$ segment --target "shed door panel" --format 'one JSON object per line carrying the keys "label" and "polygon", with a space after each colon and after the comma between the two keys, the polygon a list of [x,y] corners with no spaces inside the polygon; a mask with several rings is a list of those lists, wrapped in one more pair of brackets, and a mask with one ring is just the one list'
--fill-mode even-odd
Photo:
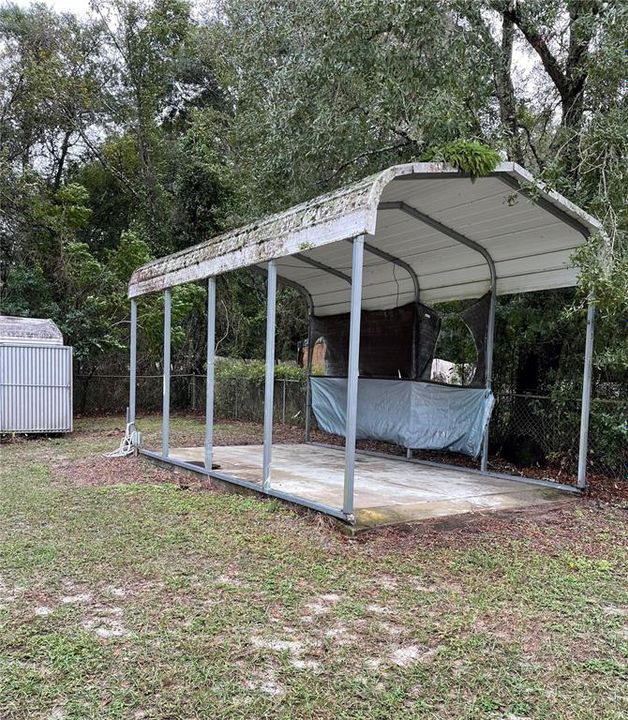
{"label": "shed door panel", "polygon": [[59,346],[48,347],[34,346],[0,346],[0,432],[68,432],[72,430],[72,348]]}

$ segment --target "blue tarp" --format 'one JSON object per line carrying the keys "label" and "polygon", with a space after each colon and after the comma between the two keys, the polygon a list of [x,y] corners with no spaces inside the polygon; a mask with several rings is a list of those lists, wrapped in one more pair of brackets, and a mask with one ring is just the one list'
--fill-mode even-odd
{"label": "blue tarp", "polygon": [[[481,451],[483,436],[494,405],[494,397],[489,389],[448,386],[415,381],[359,378],[358,390],[357,438],[387,441],[407,448],[454,451],[477,457]],[[319,426],[326,432],[343,436],[345,431],[347,379],[343,378],[311,377],[312,408]]]}

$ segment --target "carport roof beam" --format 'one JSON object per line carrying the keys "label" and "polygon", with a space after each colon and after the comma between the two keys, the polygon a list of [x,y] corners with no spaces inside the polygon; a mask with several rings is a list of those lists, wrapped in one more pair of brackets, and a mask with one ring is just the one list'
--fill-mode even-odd
{"label": "carport roof beam", "polygon": [[351,277],[339,270],[300,253],[296,253],[293,257],[311,266],[333,275],[343,280],[349,284],[351,284]]}
{"label": "carport roof beam", "polygon": [[[364,249],[368,252],[404,269],[408,273],[412,280],[415,291],[415,298],[418,303],[420,292],[420,287],[417,274],[409,263],[367,242],[364,242]],[[350,239],[348,242],[352,242]]]}
{"label": "carport roof beam", "polygon": [[401,201],[394,202],[382,202],[379,206],[379,210],[399,210],[426,224],[439,232],[476,251],[482,255],[486,260],[490,270],[492,291],[495,292],[497,276],[495,264],[489,252],[480,244],[468,238],[457,231],[443,224],[415,208]]}

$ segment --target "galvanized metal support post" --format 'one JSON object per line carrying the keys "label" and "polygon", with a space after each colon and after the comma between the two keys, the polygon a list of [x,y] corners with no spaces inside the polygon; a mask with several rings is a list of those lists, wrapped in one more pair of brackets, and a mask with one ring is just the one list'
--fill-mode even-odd
{"label": "galvanized metal support post", "polygon": [[276,262],[270,259],[267,270],[267,314],[266,337],[265,372],[264,421],[264,439],[262,473],[262,486],[264,490],[269,490],[271,481],[272,437],[274,401],[274,373],[275,351],[276,301],[277,275]]}
{"label": "galvanized metal support post", "polygon": [[207,334],[206,367],[206,406],[204,460],[206,470],[212,470],[213,450],[213,425],[214,403],[215,357],[215,332],[216,310],[216,277],[209,277],[207,287]]}
{"label": "galvanized metal support post", "polygon": [[359,362],[362,289],[364,245],[364,236],[360,236],[353,239],[352,258],[351,293],[349,343],[345,440],[345,465],[343,511],[347,518],[352,518],[354,509],[354,479],[356,444],[358,396]]}
{"label": "galvanized metal support post", "polygon": [[587,321],[582,396],[578,463],[577,486],[582,489],[586,488],[587,484],[586,474],[587,470],[588,438],[590,409],[594,335],[595,313],[595,303],[590,298],[587,313]]}
{"label": "galvanized metal support post", "polygon": [[310,310],[308,310],[308,354],[306,368],[306,403],[305,426],[305,441],[306,443],[310,441],[311,429],[311,381],[313,354],[314,349],[313,346],[312,319],[312,314]]}
{"label": "galvanized metal support post", "polygon": [[133,297],[130,304],[130,353],[129,376],[129,409],[128,424],[134,424],[136,419],[136,396],[137,374],[137,300]]}
{"label": "galvanized metal support post", "polygon": [[162,457],[167,459],[169,452],[170,408],[171,354],[171,289],[164,290],[164,327],[163,350],[163,377],[162,400]]}
{"label": "galvanized metal support post", "polygon": [[[485,371],[486,377],[485,382],[485,386],[488,390],[492,390],[492,374],[494,347],[495,321],[497,300],[495,283],[493,279],[491,293],[491,301],[490,305],[486,339]],[[490,426],[490,421],[488,422],[484,435],[480,469],[485,473],[488,469],[489,442]]]}

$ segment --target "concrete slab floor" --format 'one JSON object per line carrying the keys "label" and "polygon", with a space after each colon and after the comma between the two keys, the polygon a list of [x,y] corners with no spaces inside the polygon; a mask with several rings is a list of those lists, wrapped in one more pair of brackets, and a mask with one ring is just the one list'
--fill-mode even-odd
{"label": "concrete slab floor", "polygon": [[[471,473],[461,469],[441,468],[412,463],[392,457],[382,458],[358,452],[356,458],[355,491],[355,514],[356,526],[364,528],[417,521],[426,519],[479,511],[524,509],[536,505],[569,501],[573,496],[555,489]],[[344,474],[344,452],[342,448],[330,448],[301,444],[273,445],[271,480],[272,488],[337,508],[342,506]],[[214,448],[213,459],[223,473],[261,484],[262,445],[240,446],[219,446]],[[173,459],[203,465],[203,447],[171,448],[170,455]]]}

